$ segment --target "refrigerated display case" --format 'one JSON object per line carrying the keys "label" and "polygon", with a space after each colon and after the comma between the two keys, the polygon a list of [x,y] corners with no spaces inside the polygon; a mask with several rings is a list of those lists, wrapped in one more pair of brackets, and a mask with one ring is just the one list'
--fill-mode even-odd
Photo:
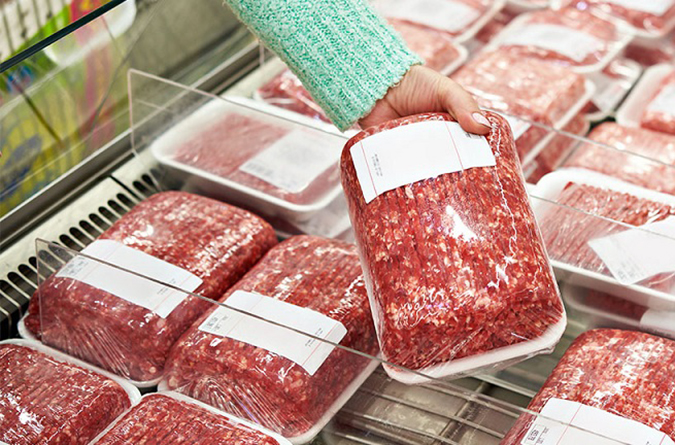
{"label": "refrigerated display case", "polygon": [[[3,154],[0,163],[3,175],[0,223],[0,334],[3,339],[29,334],[21,323],[33,294],[45,280],[79,259],[94,264],[122,280],[134,280],[197,298],[204,298],[137,268],[105,261],[81,252],[135,206],[160,192],[178,190],[214,197],[257,212],[272,224],[279,239],[303,233],[349,241],[353,239],[343,195],[326,193],[308,214],[288,212],[289,203],[273,201],[259,182],[247,182],[243,175],[209,171],[209,165],[176,166],[172,154],[158,149],[172,135],[195,131],[203,109],[209,111],[206,129],[234,111],[265,123],[258,132],[269,126],[285,129],[270,136],[272,145],[295,131],[317,144],[343,144],[348,140],[331,126],[262,104],[253,94],[283,65],[259,45],[218,0],[202,0],[188,4],[177,0],[137,1],[135,18],[128,30],[118,35],[107,32],[103,43],[64,65],[53,63],[45,51],[31,55],[1,73],[14,89],[3,91],[0,106],[0,136]],[[571,316],[566,331],[552,354],[541,355],[506,368],[449,381],[428,377],[422,385],[409,386],[391,379],[383,370],[381,357],[301,332],[289,325],[222,302],[209,301],[210,310],[235,311],[246,325],[265,326],[281,335],[299,336],[365,363],[364,370],[326,409],[319,420],[311,419],[311,433],[289,437],[293,443],[309,440],[315,445],[394,444],[499,444],[519,418],[529,414],[524,409],[543,385],[573,340],[592,326],[586,317]],[[637,230],[654,254],[666,253],[675,240],[669,234],[603,213],[604,207],[581,209],[560,200],[558,192],[578,176],[555,179],[570,173],[561,169],[541,185],[530,184],[530,198],[541,220],[565,217],[602,230],[593,237],[605,237]],[[614,293],[657,311],[670,308],[674,289],[658,285],[671,279],[627,283],[599,265],[575,259],[568,251],[548,247],[558,281]],[[597,160],[620,154],[672,174],[668,161],[631,153],[631,149],[600,144],[579,135],[552,128],[521,116],[510,116],[541,131],[579,156],[586,150]],[[266,175],[268,186],[300,188],[322,176],[328,161],[313,164],[318,172],[298,186],[277,178],[288,169],[261,173],[261,166],[271,166],[259,157],[247,175]],[[557,231],[541,226],[551,246],[564,246],[582,230]],[[238,134],[228,125],[211,143],[225,151]],[[252,398],[216,407],[241,417],[263,387]],[[276,425],[259,412],[244,420],[275,429]],[[85,34],[97,19],[61,38],[77,46],[77,30]],[[270,145],[252,149],[234,170],[269,149]],[[276,403],[268,406],[287,417],[291,404],[280,406]],[[553,425],[570,426],[554,417]],[[603,179],[599,185],[611,184],[615,180]],[[246,379],[235,383],[246,389]],[[583,172],[583,180],[595,175]]]}

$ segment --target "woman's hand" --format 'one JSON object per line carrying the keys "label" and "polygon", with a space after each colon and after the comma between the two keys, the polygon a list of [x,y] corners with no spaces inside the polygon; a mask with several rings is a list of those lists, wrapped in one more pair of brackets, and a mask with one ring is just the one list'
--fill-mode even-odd
{"label": "woman's hand", "polygon": [[360,120],[361,127],[365,128],[398,118],[426,112],[447,112],[452,115],[467,132],[483,135],[489,132],[490,124],[470,94],[454,81],[428,68],[416,65],[407,72],[399,84],[391,88],[383,99],[379,100],[369,114]]}

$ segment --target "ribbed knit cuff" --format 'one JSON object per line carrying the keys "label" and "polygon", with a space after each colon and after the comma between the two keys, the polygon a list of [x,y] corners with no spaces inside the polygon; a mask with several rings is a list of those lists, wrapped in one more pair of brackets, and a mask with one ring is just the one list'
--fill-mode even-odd
{"label": "ribbed knit cuff", "polygon": [[369,113],[376,101],[384,97],[390,87],[398,82],[413,64],[421,63],[421,59],[406,47],[400,36],[375,13],[365,0],[225,0],[235,13],[265,45],[279,56],[298,77],[313,98],[339,129],[344,130]]}

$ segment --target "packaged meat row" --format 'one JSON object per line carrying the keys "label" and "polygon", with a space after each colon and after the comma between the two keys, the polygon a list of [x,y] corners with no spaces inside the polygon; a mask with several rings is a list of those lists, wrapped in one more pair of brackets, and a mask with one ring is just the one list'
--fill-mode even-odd
{"label": "packaged meat row", "polygon": [[592,327],[618,328],[638,330],[669,338],[675,339],[675,312],[648,308],[648,307],[625,299],[620,296],[611,295],[606,293],[569,285],[565,285],[562,289],[565,301],[570,309],[574,311],[578,318]]}
{"label": "packaged meat row", "polygon": [[[379,363],[342,348],[348,348],[373,356],[377,355],[378,347],[368,302],[367,293],[356,250],[352,244],[306,236],[291,237],[274,248],[248,273],[220,299],[222,306],[214,307],[203,315],[183,336],[172,350],[160,388],[174,390],[266,427],[297,443],[305,443],[316,435]],[[321,338],[319,340],[294,331],[298,330]],[[250,314],[279,324],[253,318]]]}
{"label": "packaged meat row", "polygon": [[150,445],[168,443],[202,445],[220,444],[225,445],[291,445],[287,440],[256,425],[231,416],[223,412],[177,393],[166,392],[148,394],[142,397],[139,403],[129,410],[96,438],[91,444],[105,445],[145,444]]}
{"label": "packaged meat row", "polygon": [[405,21],[416,25],[442,32],[459,42],[464,42],[471,38],[493,18],[504,6],[506,0],[426,0],[414,2],[403,0],[373,0],[374,7],[382,16],[389,20],[393,19]]}
{"label": "packaged meat row", "polygon": [[341,163],[343,183],[369,292],[369,296],[386,370],[392,378],[408,383],[424,382],[424,376],[439,377],[456,376],[482,368],[494,368],[551,349],[562,335],[566,319],[555,281],[528,201],[511,131],[504,119],[495,114],[488,115],[493,128],[487,138],[468,135],[446,114],[426,114],[391,122],[365,131],[351,139],[344,149]]}
{"label": "packaged meat row", "polygon": [[547,251],[561,279],[610,293],[621,293],[625,298],[650,307],[667,310],[675,308],[673,292],[673,262],[670,257],[675,241],[675,231],[672,227],[675,213],[675,200],[672,196],[652,191],[591,171],[580,169],[562,169],[545,176],[537,185],[534,203]]}
{"label": "packaged meat row", "polygon": [[633,38],[632,30],[618,22],[599,18],[588,11],[569,8],[558,10],[547,9],[520,15],[490,41],[486,49],[506,51],[517,57],[535,58],[569,67],[579,72],[586,73],[602,71],[626,46]]}
{"label": "packaged meat row", "polygon": [[583,76],[564,67],[552,65],[541,61],[522,58],[504,51],[494,51],[481,53],[451,77],[469,91],[476,99],[480,106],[536,123],[527,124],[514,134],[519,156],[523,165],[528,165],[548,143],[554,135],[549,129],[562,129],[577,115],[590,99],[594,91],[594,85]]}
{"label": "packaged meat row", "polygon": [[581,444],[602,443],[639,443],[672,444],[675,437],[675,398],[673,393],[672,378],[675,368],[675,342],[644,333],[606,329],[587,331],[575,340],[527,408],[535,414],[523,414],[500,444],[507,445],[543,443],[577,443]]}
{"label": "packaged meat row", "polygon": [[78,444],[87,444],[110,424],[115,418],[141,398],[137,389],[125,381],[38,343],[24,340],[7,340],[0,343],[0,401],[0,442],[16,445],[28,445],[57,443]]}
{"label": "packaged meat row", "polygon": [[[31,300],[25,323],[26,329],[46,344],[133,381],[142,386],[153,386],[163,374],[165,362],[170,349],[176,341],[209,306],[209,302],[190,293],[215,301],[254,265],[263,254],[277,242],[273,229],[263,220],[243,210],[203,197],[182,192],[165,192],[156,194],[134,207],[84,250],[82,255],[76,257],[42,283]],[[178,287],[183,291],[172,289],[119,269],[115,265]]]}
{"label": "packaged meat row", "polygon": [[250,108],[251,102],[234,103],[226,100],[215,99],[198,109],[155,140],[150,148],[156,159],[202,194],[225,200],[254,210],[269,218],[282,218],[290,222],[302,222],[326,207],[340,194],[337,160],[345,138],[319,130]]}
{"label": "packaged meat row", "polygon": [[664,133],[675,134],[675,98],[672,93],[675,89],[675,66],[668,64],[660,64],[647,69],[642,77],[618,111],[617,116],[618,123],[627,127],[641,127]]}
{"label": "packaged meat row", "polygon": [[627,59],[621,58],[617,58],[610,63],[603,71],[587,75],[596,87],[593,97],[584,110],[588,114],[588,118],[594,122],[600,122],[604,120],[614,112],[640,77],[642,71],[640,66],[637,62]]}

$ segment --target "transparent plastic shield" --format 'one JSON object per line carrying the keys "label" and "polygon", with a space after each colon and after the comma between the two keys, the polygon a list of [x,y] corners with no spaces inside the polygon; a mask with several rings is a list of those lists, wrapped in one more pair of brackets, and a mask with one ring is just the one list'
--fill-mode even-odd
{"label": "transparent plastic shield", "polygon": [[[541,434],[535,425],[544,425],[555,434],[564,430],[580,432],[589,443],[624,444],[546,416],[536,415],[516,405],[492,398],[505,392],[472,378],[446,382],[430,379],[422,385],[407,386],[390,379],[380,367],[381,359],[348,346],[362,340],[349,334],[363,331],[372,320],[335,312],[325,312],[326,306],[339,301],[292,305],[296,295],[276,287],[264,303],[245,310],[236,296],[248,287],[279,279],[293,289],[294,277],[271,277],[269,258],[260,263],[218,303],[171,283],[158,280],[156,269],[150,277],[101,259],[54,244],[37,240],[38,268],[43,281],[33,303],[40,316],[25,327],[45,343],[68,353],[86,356],[84,360],[108,367],[103,358],[115,356],[114,363],[130,369],[158,354],[159,346],[138,354],[146,341],[161,343],[152,333],[154,321],[164,320],[166,324],[159,337],[171,330],[172,318],[156,300],[154,291],[183,301],[200,302],[193,325],[182,325],[182,335],[165,354],[165,368],[159,384],[160,393],[167,388],[182,395],[167,394],[160,422],[133,422],[140,417],[148,418],[153,408],[143,403],[149,395],[100,435],[97,444],[131,437],[194,437],[195,442],[207,427],[211,438],[216,434],[241,438],[243,444],[279,443],[348,444],[356,443],[395,444],[445,443],[450,444],[520,444],[526,435]],[[327,320],[311,319],[323,311],[330,324],[342,319],[347,330],[341,339],[299,324],[297,318],[283,324],[281,314],[285,311],[309,311],[302,320],[321,324]],[[324,278],[305,271],[304,284],[296,280],[296,286],[311,286]],[[119,320],[132,328],[132,338],[122,329],[110,330]],[[342,286],[314,288],[317,298]],[[264,304],[282,304],[281,309],[265,314]],[[185,420],[188,413],[202,412],[199,422]],[[342,299],[354,298],[353,289],[344,289]],[[294,348],[310,350],[310,361]],[[511,400],[520,406],[527,401],[512,395]],[[360,309],[347,304],[347,312]],[[277,267],[287,256],[279,255]],[[103,287],[119,295],[106,294]],[[237,425],[236,417],[246,422]],[[118,284],[128,285],[123,291]]]}
{"label": "transparent plastic shield", "polygon": [[339,180],[337,161],[346,137],[325,125],[272,106],[241,97],[217,97],[139,72],[131,71],[129,76],[134,150],[141,162],[150,169],[156,161],[164,168],[156,179],[163,188],[177,188],[222,200],[240,206],[264,217],[282,234],[308,233],[330,237],[348,236],[349,222]]}

